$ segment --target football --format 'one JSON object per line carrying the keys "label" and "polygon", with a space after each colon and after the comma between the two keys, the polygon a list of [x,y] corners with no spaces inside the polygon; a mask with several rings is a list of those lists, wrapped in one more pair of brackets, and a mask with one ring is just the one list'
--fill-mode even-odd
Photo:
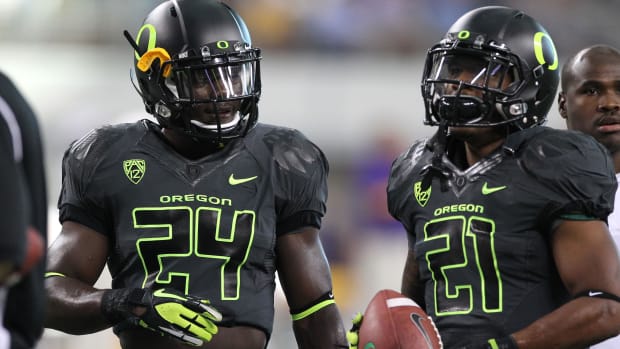
{"label": "football", "polygon": [[358,349],[439,349],[444,348],[441,339],[433,321],[418,304],[411,299],[394,290],[385,289],[380,291],[372,298],[363,315],[363,319],[359,331]]}

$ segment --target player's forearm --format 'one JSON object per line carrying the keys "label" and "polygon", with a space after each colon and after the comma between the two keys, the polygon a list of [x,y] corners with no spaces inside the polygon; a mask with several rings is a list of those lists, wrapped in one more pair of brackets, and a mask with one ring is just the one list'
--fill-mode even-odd
{"label": "player's forearm", "polygon": [[293,322],[293,328],[299,349],[312,348],[318,348],[335,349],[348,348],[344,326],[337,307],[335,305],[331,305],[305,318]]}
{"label": "player's forearm", "polygon": [[71,334],[86,334],[96,332],[110,327],[103,316],[101,310],[101,299],[103,291],[94,288],[78,280],[67,277],[52,277],[47,279],[45,284],[48,301],[46,316],[45,327],[54,329]]}
{"label": "player's forearm", "polygon": [[571,301],[549,314],[536,321],[524,329],[512,334],[520,349],[551,348],[583,348],[618,334],[620,330],[620,303],[606,299],[582,297]]}

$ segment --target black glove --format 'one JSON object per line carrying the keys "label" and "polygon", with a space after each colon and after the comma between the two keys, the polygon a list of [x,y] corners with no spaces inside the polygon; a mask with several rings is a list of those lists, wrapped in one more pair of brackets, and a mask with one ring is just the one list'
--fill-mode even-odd
{"label": "black glove", "polygon": [[[221,321],[222,316],[216,309],[209,305],[210,301],[183,294],[173,289],[160,289],[155,291],[148,289],[123,289],[107,290],[104,294],[102,300],[102,312],[110,324],[115,325],[125,321],[180,340],[185,343],[196,346],[202,345],[204,341],[209,341],[219,330],[215,323]],[[135,315],[140,312],[136,307],[143,307],[147,309],[140,315]]]}
{"label": "black glove", "polygon": [[359,339],[359,330],[363,319],[363,315],[360,311],[353,317],[352,321],[352,325],[351,329],[347,332],[346,336],[349,343],[349,349],[358,349]]}
{"label": "black glove", "polygon": [[506,337],[494,338],[488,339],[487,341],[479,343],[468,345],[461,349],[519,349],[514,339],[510,336],[504,336]]}

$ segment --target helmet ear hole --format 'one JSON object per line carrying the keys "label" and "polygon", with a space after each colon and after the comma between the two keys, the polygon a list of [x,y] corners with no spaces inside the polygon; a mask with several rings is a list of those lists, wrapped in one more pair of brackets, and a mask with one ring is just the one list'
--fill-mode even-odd
{"label": "helmet ear hole", "polygon": [[532,70],[533,76],[536,79],[540,79],[544,74],[544,70],[543,66],[539,66],[541,65],[538,66]]}

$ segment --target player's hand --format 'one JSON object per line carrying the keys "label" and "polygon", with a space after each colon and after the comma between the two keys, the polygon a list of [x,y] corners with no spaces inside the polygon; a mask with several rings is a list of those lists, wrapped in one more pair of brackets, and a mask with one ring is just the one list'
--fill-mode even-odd
{"label": "player's hand", "polygon": [[514,339],[510,336],[506,336],[504,337],[496,338],[492,338],[480,343],[476,343],[471,345],[468,345],[460,349],[519,349]]}
{"label": "player's hand", "polygon": [[222,315],[214,308],[210,306],[208,301],[191,296],[185,295],[173,289],[160,289],[155,291],[150,290],[146,290],[141,303],[147,308],[145,313],[139,316],[140,320],[138,324],[146,328],[162,331],[173,337],[192,345],[199,346],[203,344],[203,341],[210,341],[213,335],[217,333],[218,329],[215,323],[221,321]]}
{"label": "player's hand", "polygon": [[133,289],[128,292],[123,290],[114,290],[120,292],[109,297],[104,296],[102,303],[104,314],[113,319],[118,319],[119,315],[123,317],[122,321],[126,321],[177,339],[189,345],[200,346],[206,341],[210,341],[218,331],[217,322],[221,321],[222,316],[216,309],[209,305],[209,301],[192,296],[183,294],[173,289],[167,288],[154,291],[149,289]]}
{"label": "player's hand", "polygon": [[349,343],[349,349],[358,349],[359,339],[359,330],[363,319],[363,315],[360,311],[353,317],[352,321],[352,325],[351,329],[347,332],[346,336]]}

